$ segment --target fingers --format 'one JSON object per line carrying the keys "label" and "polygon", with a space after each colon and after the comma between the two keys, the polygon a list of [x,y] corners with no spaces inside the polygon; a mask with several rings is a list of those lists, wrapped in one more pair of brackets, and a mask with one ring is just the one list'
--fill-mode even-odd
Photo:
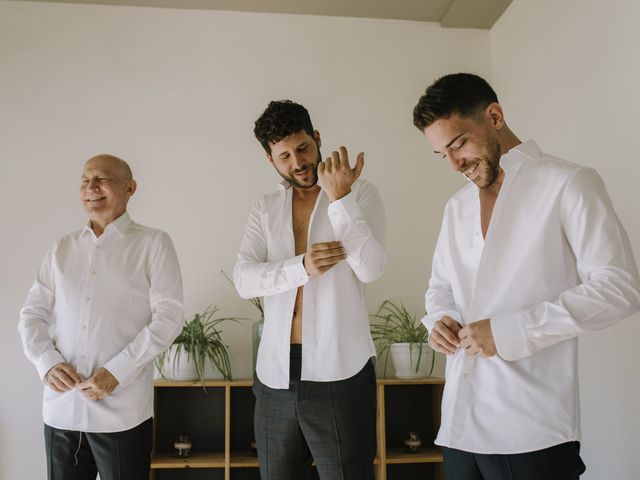
{"label": "fingers", "polygon": [[364,166],[364,152],[360,152],[357,157],[356,163],[353,170],[354,174],[354,179],[358,179],[360,175]]}
{"label": "fingers", "polygon": [[330,242],[325,242],[315,243],[313,244],[309,247],[310,251],[317,251],[333,249],[340,247],[342,247],[342,243],[339,241],[328,241]]}
{"label": "fingers", "polygon": [[60,364],[60,368],[66,375],[69,378],[74,382],[74,386],[81,382],[81,378],[80,377],[72,366],[68,364],[64,363]]}
{"label": "fingers", "polygon": [[340,241],[330,241],[317,243],[310,245],[304,257],[303,264],[308,274],[313,275],[322,274],[340,262],[346,259],[347,255]]}
{"label": "fingers", "polygon": [[98,385],[93,376],[80,384],[78,387],[81,392],[87,399],[92,400],[99,400],[107,396],[109,394],[105,390]]}
{"label": "fingers", "polygon": [[53,366],[45,376],[45,380],[48,386],[58,393],[65,392],[73,389],[80,383],[81,379],[71,365],[64,363],[59,363]]}
{"label": "fingers", "polygon": [[436,322],[430,334],[429,342],[434,349],[435,350],[448,355],[455,353],[460,346],[460,340],[458,336],[459,331],[462,327],[457,321],[445,315],[442,319]]}
{"label": "fingers", "polygon": [[[330,156],[324,162],[324,167],[322,170],[325,168],[330,171],[333,169],[338,169],[340,168],[349,169],[350,167],[347,149],[345,146],[341,146],[338,151],[331,152]],[[320,171],[320,165],[319,168]]]}
{"label": "fingers", "polygon": [[333,265],[346,258],[346,253],[340,242],[336,242],[340,245],[332,248],[327,248],[313,249],[313,244],[309,254],[315,266],[319,267]]}

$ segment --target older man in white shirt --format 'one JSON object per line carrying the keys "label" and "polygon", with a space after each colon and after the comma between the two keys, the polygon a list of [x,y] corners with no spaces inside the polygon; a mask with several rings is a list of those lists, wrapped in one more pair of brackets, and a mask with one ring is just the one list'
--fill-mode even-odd
{"label": "older man in white shirt", "polygon": [[547,155],[532,141],[521,142],[505,123],[503,111],[492,88],[482,78],[469,74],[452,74],[439,79],[428,88],[414,109],[414,125],[424,134],[431,147],[470,181],[447,202],[434,257],[426,302],[427,314],[423,320],[430,333],[429,342],[434,349],[447,355],[446,383],[442,406],[442,420],[436,443],[443,446],[447,480],[575,480],[586,469],[579,455],[580,428],[577,369],[578,334],[614,324],[640,309],[640,282],[627,235],[619,221],[600,177],[594,170]]}
{"label": "older man in white shirt", "polygon": [[234,269],[234,281],[240,295],[245,298],[264,296],[265,322],[258,354],[254,390],[257,399],[254,426],[262,479],[293,480],[306,478],[313,458],[321,480],[344,479],[364,480],[373,478],[373,462],[375,455],[375,375],[373,360],[375,355],[364,296],[365,284],[376,280],[383,272],[386,261],[384,245],[385,220],[383,206],[375,186],[358,178],[364,166],[364,155],[360,153],[352,169],[344,146],[322,162],[320,155],[320,134],[313,128],[307,109],[291,101],[273,101],[256,122],[254,131],[265,150],[268,160],[283,179],[277,192],[264,196],[251,210]]}
{"label": "older man in white shirt", "polygon": [[152,441],[153,383],[153,359],[168,347],[180,331],[183,323],[182,281],[178,261],[172,242],[166,233],[133,222],[126,211],[127,203],[136,190],[137,185],[126,162],[112,155],[99,155],[85,162],[81,177],[80,198],[90,220],[85,227],[58,240],[47,254],[20,313],[19,330],[26,356],[33,363],[45,384],[43,407],[48,479],[83,480],[95,479],[98,472],[102,480],[148,479]]}

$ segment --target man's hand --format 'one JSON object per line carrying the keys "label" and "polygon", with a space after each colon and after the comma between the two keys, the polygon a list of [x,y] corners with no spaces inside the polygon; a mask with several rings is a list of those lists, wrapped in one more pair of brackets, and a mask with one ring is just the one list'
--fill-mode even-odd
{"label": "man's hand", "polygon": [[74,368],[69,363],[61,362],[54,365],[46,374],[44,378],[45,382],[50,388],[59,393],[68,391],[74,389],[82,380]]}
{"label": "man's hand", "polygon": [[313,276],[322,274],[330,269],[338,263],[346,258],[346,254],[340,241],[332,241],[330,242],[316,243],[309,246],[307,251],[304,256],[303,260],[303,264],[309,276]]}
{"label": "man's hand", "polygon": [[81,383],[78,386],[84,396],[90,400],[100,400],[110,395],[120,382],[106,369],[102,367],[92,376]]}
{"label": "man's hand", "polygon": [[332,202],[345,196],[351,192],[351,187],[356,180],[360,175],[364,165],[364,152],[359,152],[356,163],[353,169],[350,167],[347,150],[344,146],[340,146],[339,152],[333,151],[330,157],[323,162],[319,163],[317,171],[323,188]]}
{"label": "man's hand", "polygon": [[465,353],[470,356],[479,354],[483,357],[490,357],[497,354],[497,350],[493,336],[489,318],[468,324],[457,333],[460,340],[459,346],[464,349]]}
{"label": "man's hand", "polygon": [[430,333],[429,340],[429,344],[434,350],[447,355],[453,354],[457,349],[460,342],[459,341],[458,334],[462,327],[457,321],[448,316],[444,316],[441,320],[436,321],[433,328]]}

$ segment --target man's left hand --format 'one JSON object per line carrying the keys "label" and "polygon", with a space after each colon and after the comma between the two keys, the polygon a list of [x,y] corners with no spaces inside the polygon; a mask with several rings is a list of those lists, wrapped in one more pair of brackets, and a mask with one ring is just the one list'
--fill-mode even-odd
{"label": "man's left hand", "polygon": [[493,336],[489,318],[468,324],[458,331],[458,336],[460,340],[459,348],[463,349],[466,354],[472,356],[478,354],[483,357],[490,357],[497,354],[497,350]]}
{"label": "man's left hand", "polygon": [[364,152],[359,152],[354,169],[350,167],[347,150],[344,146],[340,146],[339,152],[334,151],[324,162],[320,162],[318,166],[318,177],[330,200],[335,201],[347,195],[351,192],[351,187],[360,175],[364,165]]}
{"label": "man's left hand", "polygon": [[94,374],[89,378],[79,384],[78,388],[84,396],[90,400],[100,400],[110,395],[114,389],[118,386],[119,382],[106,368],[102,367]]}

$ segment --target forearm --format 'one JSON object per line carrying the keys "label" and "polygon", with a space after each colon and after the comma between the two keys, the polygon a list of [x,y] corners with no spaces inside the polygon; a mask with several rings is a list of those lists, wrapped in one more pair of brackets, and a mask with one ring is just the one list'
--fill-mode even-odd
{"label": "forearm", "polygon": [[495,316],[490,320],[499,355],[507,360],[516,360],[530,355],[538,351],[579,335],[585,332],[606,328],[624,319],[640,310],[640,286],[637,279],[625,272],[608,269],[590,280],[565,291],[554,301],[543,302],[529,309]]}
{"label": "forearm", "polygon": [[305,284],[309,277],[303,264],[303,254],[285,260],[270,262],[260,262],[239,252],[237,261],[233,271],[233,281],[239,295],[245,299],[279,294],[299,287]]}
{"label": "forearm", "polygon": [[364,192],[356,201],[356,193],[352,192],[339,200],[332,203],[329,208],[329,217],[333,227],[336,239],[342,243],[347,255],[346,261],[359,279],[364,283],[369,283],[378,279],[382,274],[386,266],[387,258],[384,244],[386,223],[384,211],[380,197],[373,186],[367,185],[368,191]]}

